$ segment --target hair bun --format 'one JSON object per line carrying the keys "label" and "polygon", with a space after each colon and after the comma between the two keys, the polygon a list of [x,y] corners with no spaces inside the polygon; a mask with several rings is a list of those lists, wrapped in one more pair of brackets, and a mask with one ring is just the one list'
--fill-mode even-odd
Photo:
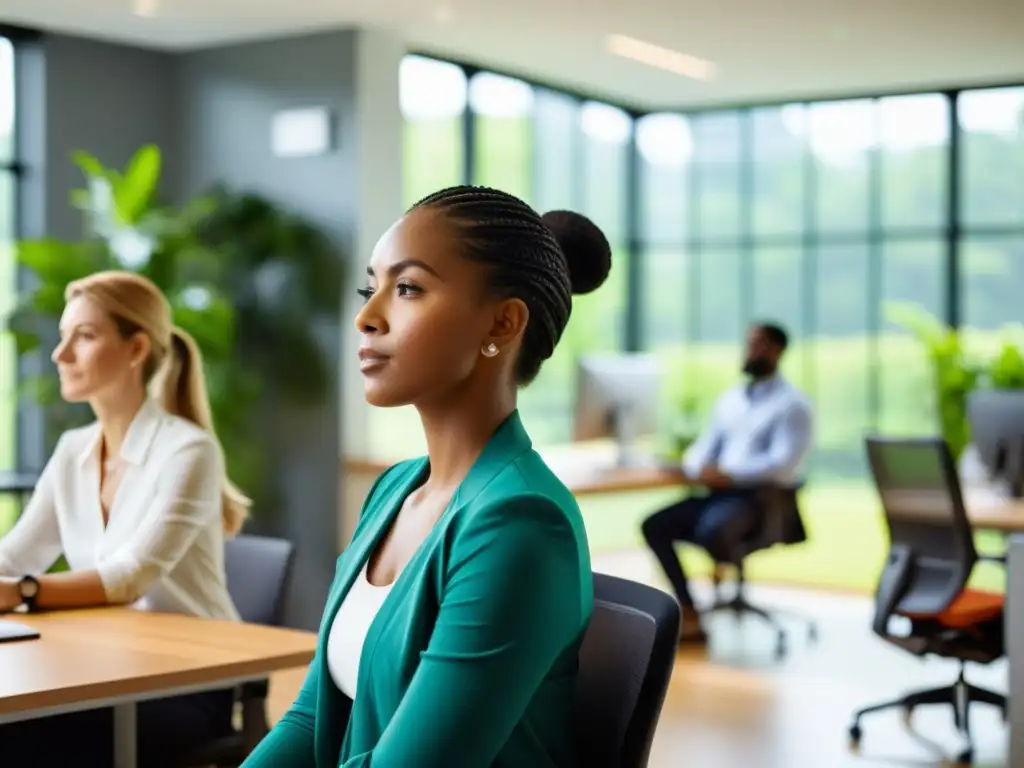
{"label": "hair bun", "polygon": [[609,242],[599,227],[588,218],[572,211],[558,210],[543,214],[542,220],[553,234],[567,260],[572,294],[584,294],[592,292],[602,285],[610,272],[612,255]]}

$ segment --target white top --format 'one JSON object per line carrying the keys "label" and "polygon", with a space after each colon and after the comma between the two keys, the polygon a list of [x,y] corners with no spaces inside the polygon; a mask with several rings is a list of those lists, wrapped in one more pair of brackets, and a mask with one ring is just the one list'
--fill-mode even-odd
{"label": "white top", "polygon": [[119,453],[126,466],[104,528],[100,494],[100,458],[102,438],[98,422],[64,433],[39,479],[33,495],[12,531],[0,541],[0,577],[44,573],[63,552],[71,570],[97,570],[110,603],[130,604],[139,609],[183,613],[206,618],[236,620],[240,618],[225,585],[221,490],[223,456],[214,438],[187,420],[163,412],[153,401],[146,400],[130,425]]}
{"label": "white top", "polygon": [[688,475],[697,476],[704,466],[713,464],[738,482],[789,485],[798,481],[803,461],[813,445],[813,415],[810,403],[803,393],[777,373],[770,378],[748,385],[740,385],[725,392],[716,402],[708,428],[688,450],[683,460],[683,466]]}
{"label": "white top", "polygon": [[369,628],[391,590],[393,585],[377,586],[370,583],[367,574],[367,564],[364,565],[338,610],[331,627],[327,642],[327,664],[333,682],[345,695],[354,701],[357,691],[357,681],[361,654]]}

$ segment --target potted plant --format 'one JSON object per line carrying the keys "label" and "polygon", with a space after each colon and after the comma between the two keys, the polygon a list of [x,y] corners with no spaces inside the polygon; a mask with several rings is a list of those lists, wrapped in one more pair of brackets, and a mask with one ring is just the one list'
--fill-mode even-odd
{"label": "potted plant", "polygon": [[886,313],[890,320],[908,330],[921,344],[930,362],[940,433],[946,441],[955,460],[959,460],[970,441],[970,432],[967,414],[969,397],[979,381],[981,368],[966,352],[961,335],[918,306],[910,304],[890,304]]}
{"label": "potted plant", "polygon": [[[36,281],[6,320],[20,356],[31,353],[53,340],[67,283],[101,269],[128,269],[145,275],[163,290],[171,302],[175,323],[192,333],[202,350],[215,425],[224,447],[230,473],[254,500],[256,509],[273,499],[265,470],[269,447],[257,410],[266,396],[270,381],[276,404],[308,404],[332,393],[333,375],[312,331],[317,317],[337,314],[343,279],[342,261],[327,237],[316,228],[259,197],[219,187],[178,207],[165,205],[156,198],[162,158],[157,146],[141,147],[122,170],[108,169],[89,153],[77,152],[73,159],[85,175],[86,187],[72,193],[72,203],[84,213],[86,237],[75,242],[46,238],[16,243],[17,261],[32,272]],[[88,412],[61,402],[53,368],[26,383],[28,393],[45,408],[49,438],[90,418]]]}

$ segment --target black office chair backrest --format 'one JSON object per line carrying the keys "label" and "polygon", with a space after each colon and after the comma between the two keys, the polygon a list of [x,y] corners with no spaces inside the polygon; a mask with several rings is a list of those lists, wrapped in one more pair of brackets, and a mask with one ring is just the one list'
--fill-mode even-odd
{"label": "black office chair backrest", "polygon": [[680,609],[674,598],[660,590],[620,578],[594,573],[594,614],[581,647],[576,697],[579,765],[589,768],[642,768],[646,766],[654,734],[674,665],[680,629]]}
{"label": "black office chair backrest", "polygon": [[965,586],[977,559],[972,530],[963,502],[956,466],[946,442],[940,438],[895,438],[867,437],[866,442],[869,463],[880,498],[890,533],[890,553],[878,588],[890,590],[894,603],[889,609],[913,613],[937,613],[947,607]]}
{"label": "black office chair backrest", "polygon": [[287,540],[249,535],[239,535],[225,543],[225,566],[228,590],[243,621],[256,624],[279,625],[282,619],[285,597],[289,583],[294,552],[293,544]]}

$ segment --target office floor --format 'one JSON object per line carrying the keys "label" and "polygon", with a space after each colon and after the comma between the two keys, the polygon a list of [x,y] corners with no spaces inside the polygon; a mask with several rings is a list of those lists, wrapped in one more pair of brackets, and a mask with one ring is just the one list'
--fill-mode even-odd
{"label": "office floor", "polygon": [[[945,765],[959,749],[948,708],[924,708],[915,713],[910,730],[905,728],[897,711],[870,716],[863,721],[864,735],[859,755],[849,752],[846,735],[850,713],[857,707],[899,695],[903,690],[944,685],[955,679],[956,666],[939,660],[924,662],[886,646],[869,632],[870,602],[867,598],[757,587],[750,593],[754,599],[817,618],[820,636],[817,645],[808,646],[804,632],[794,623],[788,659],[781,664],[772,661],[772,635],[757,623],[736,624],[730,616],[717,617],[710,627],[712,641],[705,653],[689,650],[680,653],[656,736],[649,768],[680,768],[709,765],[768,768],[916,768]],[[978,705],[972,712],[977,767],[994,768],[1006,766],[1008,731],[995,711]],[[639,552],[597,558],[594,569],[660,584],[647,558]],[[296,694],[304,673],[299,671],[280,674],[271,685],[271,717],[277,719]],[[1001,662],[986,668],[972,666],[967,673],[971,682],[1000,691],[1007,690],[1007,665]]]}

